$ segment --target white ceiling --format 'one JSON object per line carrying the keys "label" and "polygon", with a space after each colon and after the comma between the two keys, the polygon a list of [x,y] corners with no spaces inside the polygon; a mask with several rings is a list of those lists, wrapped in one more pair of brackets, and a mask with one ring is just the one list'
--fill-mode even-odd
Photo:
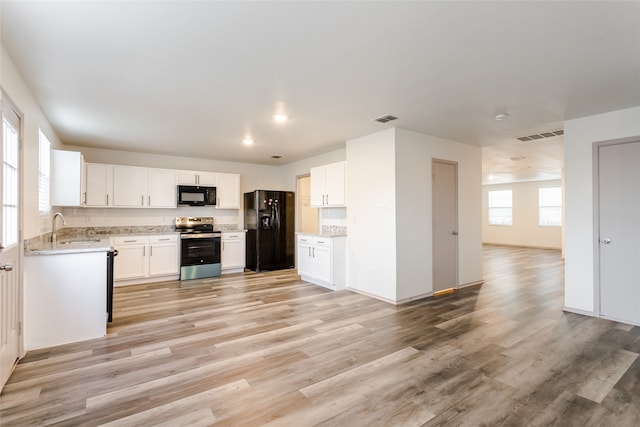
{"label": "white ceiling", "polygon": [[[61,140],[67,144],[265,164],[282,164],[343,147],[346,140],[394,126],[484,147],[486,183],[491,172],[495,182],[559,178],[562,161],[562,136],[525,144],[513,138],[561,128],[564,120],[640,105],[640,1],[589,1],[470,1],[242,2],[182,1],[1,1],[2,44],[25,79]],[[282,126],[273,122],[272,114],[285,111],[291,120]],[[382,125],[372,119],[389,112],[400,119]],[[240,141],[250,135],[256,142],[249,148]],[[494,121],[497,112],[507,112],[508,120]],[[514,162],[510,157],[526,157]]]}

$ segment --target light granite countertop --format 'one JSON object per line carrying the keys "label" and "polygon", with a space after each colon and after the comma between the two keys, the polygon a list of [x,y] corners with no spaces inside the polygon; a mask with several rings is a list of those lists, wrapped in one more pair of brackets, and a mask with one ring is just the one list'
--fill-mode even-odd
{"label": "light granite countertop", "polygon": [[76,253],[99,252],[105,252],[113,250],[109,238],[88,238],[84,239],[77,239],[63,240],[59,241],[55,244],[41,241],[29,245],[25,251],[25,256],[44,255],[55,255]]}

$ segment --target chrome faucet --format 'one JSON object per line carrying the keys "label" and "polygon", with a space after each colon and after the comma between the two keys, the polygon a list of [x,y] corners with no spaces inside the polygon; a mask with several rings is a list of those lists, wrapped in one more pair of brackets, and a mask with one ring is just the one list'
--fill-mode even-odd
{"label": "chrome faucet", "polygon": [[55,245],[57,241],[56,224],[56,219],[58,216],[62,219],[62,223],[66,226],[66,222],[64,217],[61,212],[57,212],[53,215],[52,220],[52,227],[51,238],[51,242]]}

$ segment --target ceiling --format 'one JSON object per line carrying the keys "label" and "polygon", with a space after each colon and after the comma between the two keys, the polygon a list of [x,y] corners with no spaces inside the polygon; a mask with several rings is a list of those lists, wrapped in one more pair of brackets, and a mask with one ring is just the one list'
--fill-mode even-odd
{"label": "ceiling", "polygon": [[[523,143],[514,138],[562,128],[564,120],[640,105],[640,2],[592,1],[469,1],[242,2],[193,1],[1,1],[2,43],[64,144],[273,165],[283,164],[346,146],[344,141],[395,126],[484,148],[484,183],[559,178],[562,165],[562,137]],[[280,125],[271,118],[276,113],[287,113],[290,121]],[[399,119],[383,124],[372,119],[390,113]],[[507,120],[494,121],[496,113],[507,113]],[[255,141],[251,147],[241,143],[249,135]]]}

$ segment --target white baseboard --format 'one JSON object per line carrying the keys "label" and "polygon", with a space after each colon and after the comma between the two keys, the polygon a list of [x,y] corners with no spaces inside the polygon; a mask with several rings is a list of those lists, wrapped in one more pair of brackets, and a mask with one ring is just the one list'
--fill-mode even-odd
{"label": "white baseboard", "polygon": [[590,311],[573,308],[565,306],[563,306],[563,311],[592,317],[596,317],[593,311]]}

